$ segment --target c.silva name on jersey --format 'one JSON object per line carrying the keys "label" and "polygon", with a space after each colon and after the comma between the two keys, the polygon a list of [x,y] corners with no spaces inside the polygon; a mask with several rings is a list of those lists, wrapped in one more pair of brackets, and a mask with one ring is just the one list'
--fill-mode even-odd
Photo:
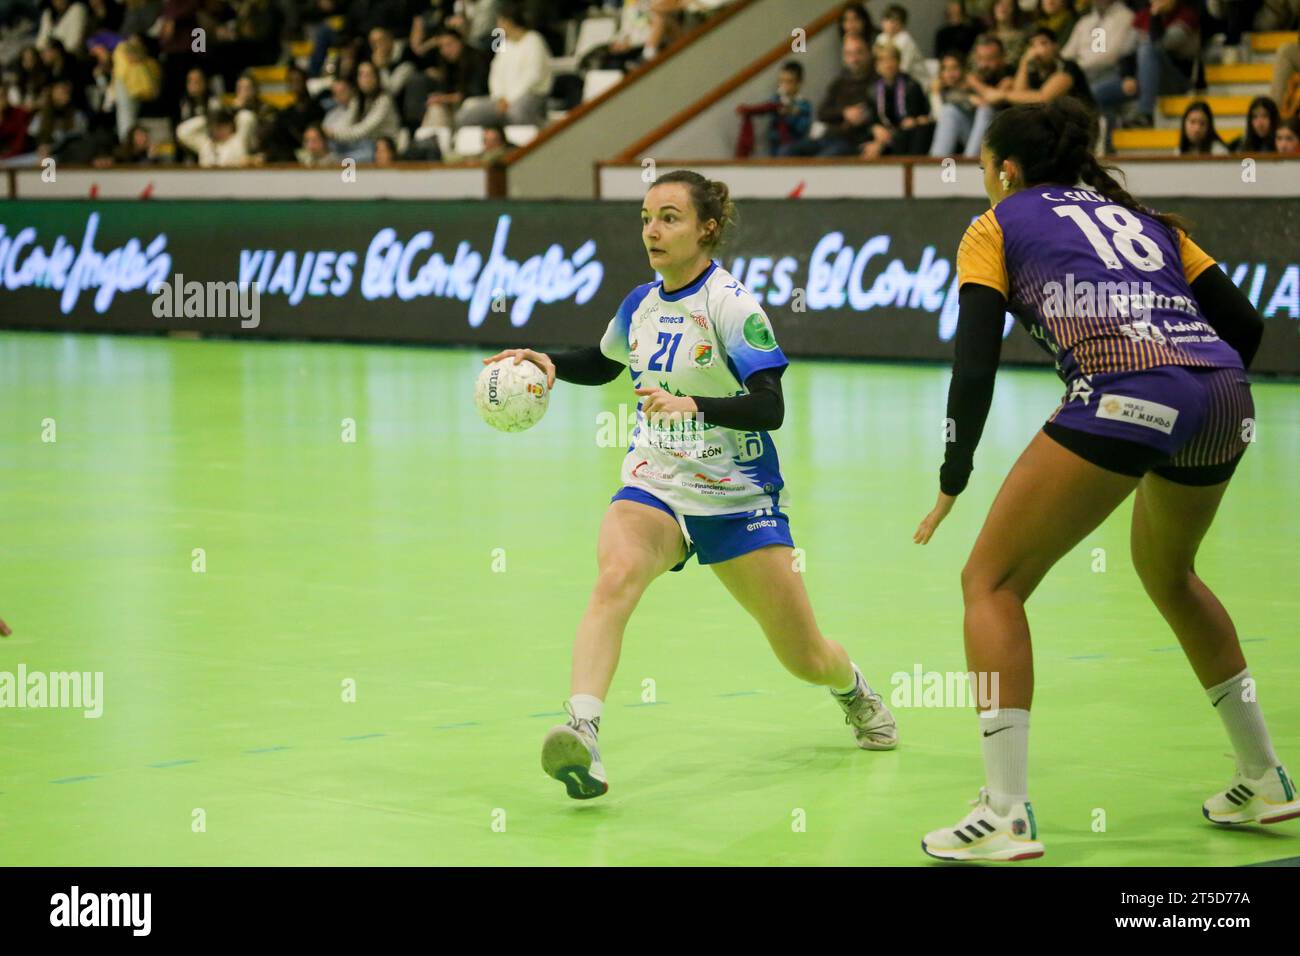
{"label": "c.silva name on jersey", "polygon": [[[636,288],[624,301],[600,342],[604,354],[628,365],[635,387],[657,387],[677,396],[728,397],[747,394],[742,382],[756,371],[788,365],[778,347],[769,322],[758,302],[725,270],[713,263],[703,276],[682,290],[664,294],[661,281]],[[638,404],[636,425],[622,471],[622,482],[648,490],[682,514],[722,514],[779,506],[783,486],[776,451],[767,432],[741,431],[705,423],[692,416],[649,422]]]}

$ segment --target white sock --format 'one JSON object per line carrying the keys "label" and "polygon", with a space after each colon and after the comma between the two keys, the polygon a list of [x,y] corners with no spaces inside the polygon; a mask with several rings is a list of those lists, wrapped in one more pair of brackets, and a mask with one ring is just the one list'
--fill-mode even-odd
{"label": "white sock", "polygon": [[[1257,779],[1279,764],[1255,694],[1253,680],[1249,685],[1249,695],[1242,684],[1251,680],[1248,668],[1226,681],[1205,691],[1222,721],[1234,748],[1239,768],[1248,778]],[[1244,700],[1247,695],[1253,699]]]}
{"label": "white sock", "polygon": [[1030,711],[1022,709],[1000,708],[995,718],[979,717],[987,783],[991,805],[995,812],[1003,816],[1007,815],[1014,804],[1026,801],[1028,796],[1027,767]]}
{"label": "white sock", "polygon": [[571,697],[569,702],[576,720],[585,720],[589,722],[595,731],[599,731],[599,725],[603,710],[603,701],[591,695],[579,694]]}
{"label": "white sock", "polygon": [[835,695],[841,697],[850,697],[857,693],[860,687],[864,688],[869,692],[865,681],[856,665],[850,662],[853,675],[853,682],[846,688],[830,688]]}

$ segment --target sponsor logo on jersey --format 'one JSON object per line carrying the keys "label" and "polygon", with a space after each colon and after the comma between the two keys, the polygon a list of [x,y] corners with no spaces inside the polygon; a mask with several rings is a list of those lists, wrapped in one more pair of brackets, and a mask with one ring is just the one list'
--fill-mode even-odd
{"label": "sponsor logo on jersey", "polygon": [[693,477],[711,485],[725,484],[731,482],[733,478],[729,477],[719,479],[711,477],[702,473],[695,473]]}
{"label": "sponsor logo on jersey", "polygon": [[685,322],[685,317],[678,315],[664,315],[659,317],[659,322],[662,324],[681,324]]}
{"label": "sponsor logo on jersey", "polygon": [[632,470],[631,477],[644,480],[661,481],[672,481],[674,477],[672,473],[655,471],[645,466],[649,464],[648,460],[641,460]]}
{"label": "sponsor logo on jersey", "polygon": [[755,312],[748,316],[743,327],[743,335],[745,340],[751,347],[761,351],[771,351],[776,349],[777,345],[770,326],[765,317],[760,313]]}
{"label": "sponsor logo on jersey", "polygon": [[1179,413],[1177,409],[1156,402],[1124,396],[1101,394],[1096,414],[1100,418],[1128,422],[1157,430],[1170,435]]}
{"label": "sponsor logo on jersey", "polygon": [[701,328],[706,329],[708,328],[708,321],[707,317],[704,313],[696,311],[691,313],[691,320]]}
{"label": "sponsor logo on jersey", "polygon": [[706,342],[702,342],[695,345],[692,354],[694,365],[699,368],[708,368],[713,366],[714,362],[714,355],[713,344]]}
{"label": "sponsor logo on jersey", "polygon": [[771,519],[765,519],[757,521],[751,522],[746,526],[746,530],[750,532],[763,528],[774,528],[778,527],[778,521]]}

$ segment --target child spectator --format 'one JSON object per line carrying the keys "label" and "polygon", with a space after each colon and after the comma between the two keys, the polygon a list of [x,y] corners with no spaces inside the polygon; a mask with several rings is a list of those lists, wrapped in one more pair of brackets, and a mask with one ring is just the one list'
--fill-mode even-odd
{"label": "child spectator", "polygon": [[1175,154],[1182,155],[1227,155],[1229,151],[1217,132],[1212,111],[1207,103],[1200,101],[1195,101],[1186,108],[1181,121],[1180,142]]}
{"label": "child spectator", "polygon": [[873,76],[870,48],[861,36],[848,32],[842,42],[843,70],[830,85],[817,111],[817,119],[827,127],[820,138],[807,137],[779,148],[779,156],[845,156],[859,154],[872,158],[879,157],[890,137],[888,129],[881,124],[875,110],[869,87]]}
{"label": "child spectator", "polygon": [[890,133],[885,152],[895,155],[924,155],[928,152],[934,131],[928,98],[923,89],[914,79],[902,70],[902,58],[900,52],[890,44],[876,46],[876,59],[877,77],[872,86],[876,114]]}
{"label": "child spectator", "polygon": [[767,101],[757,105],[736,107],[743,119],[735,156],[742,158],[752,155],[754,142],[753,116],[766,114],[772,116],[766,132],[767,154],[775,157],[782,146],[806,138],[812,124],[812,104],[800,94],[803,77],[803,67],[798,61],[790,60],[783,64],[779,72],[777,92]]}
{"label": "child spectator", "polygon": [[1230,144],[1230,150],[1235,153],[1276,152],[1276,132],[1282,122],[1277,104],[1268,96],[1260,96],[1252,100],[1247,115],[1247,125],[1244,133]]}
{"label": "child spectator", "polygon": [[1293,116],[1283,122],[1277,131],[1275,140],[1276,152],[1281,155],[1292,156],[1300,156],[1300,116]]}
{"label": "child spectator", "polygon": [[905,8],[897,4],[893,4],[886,8],[881,24],[881,32],[875,41],[876,50],[875,55],[878,61],[881,48],[887,44],[893,46],[898,53],[902,73],[913,76],[925,76],[925,59],[915,40],[907,31],[908,12]]}

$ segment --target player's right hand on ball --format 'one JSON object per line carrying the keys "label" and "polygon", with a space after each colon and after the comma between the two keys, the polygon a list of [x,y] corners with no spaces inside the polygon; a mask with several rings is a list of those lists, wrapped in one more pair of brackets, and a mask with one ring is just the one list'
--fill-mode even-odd
{"label": "player's right hand on ball", "polygon": [[553,387],[556,375],[555,366],[547,354],[528,349],[506,349],[493,356],[483,359],[485,365],[510,358],[514,360],[513,364],[518,364],[524,360],[530,361],[546,374],[548,390]]}

